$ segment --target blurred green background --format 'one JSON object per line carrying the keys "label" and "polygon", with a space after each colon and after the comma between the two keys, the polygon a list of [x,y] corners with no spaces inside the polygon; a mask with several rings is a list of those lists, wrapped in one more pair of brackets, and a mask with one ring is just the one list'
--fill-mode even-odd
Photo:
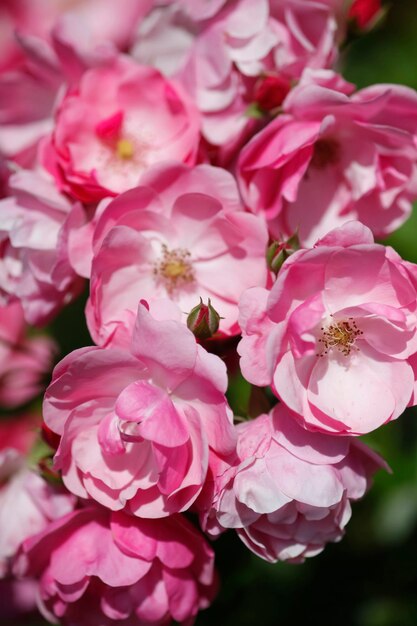
{"label": "blurred green background", "polygon": [[[215,547],[221,579],[221,590],[212,607],[198,616],[195,626],[297,626],[301,624],[320,624],[324,626],[417,626],[417,408],[408,410],[401,419],[384,427],[364,439],[386,458],[393,471],[392,476],[381,472],[376,477],[374,486],[365,499],[353,506],[353,516],[347,528],[347,533],[342,543],[329,545],[323,553],[303,565],[269,564],[252,555],[231,532],[216,541]],[[340,68],[346,78],[361,87],[376,83],[401,83],[417,89],[417,0],[394,0],[381,27],[353,42],[345,52]],[[64,312],[54,325],[54,332],[60,340],[63,353],[90,342],[86,331],[80,334],[79,330],[82,318],[82,302],[78,301]],[[417,210],[413,216],[389,241],[405,259],[417,262]],[[42,622],[27,619],[24,626],[41,626]]]}

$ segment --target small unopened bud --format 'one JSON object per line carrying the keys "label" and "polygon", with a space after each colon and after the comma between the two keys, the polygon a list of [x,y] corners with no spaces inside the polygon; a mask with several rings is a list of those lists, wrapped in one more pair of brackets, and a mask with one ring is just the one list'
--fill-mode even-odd
{"label": "small unopened bud", "polygon": [[367,31],[374,27],[382,18],[386,12],[382,6],[381,0],[353,0],[348,12],[348,18],[353,22],[352,26],[360,31]]}
{"label": "small unopened bud", "polygon": [[207,339],[212,337],[218,330],[221,317],[213,307],[209,298],[206,306],[200,297],[200,303],[192,309],[187,318],[187,326],[193,333],[197,339]]}
{"label": "small unopened bud", "polygon": [[290,238],[284,241],[275,241],[268,247],[266,255],[267,264],[270,270],[276,274],[277,274],[286,260],[296,251],[300,248],[298,234],[294,233]]}
{"label": "small unopened bud", "polygon": [[282,103],[288,94],[291,88],[291,85],[289,81],[276,75],[271,74],[271,75],[262,76],[257,82],[255,86],[253,98],[262,111],[271,111],[278,108]]}

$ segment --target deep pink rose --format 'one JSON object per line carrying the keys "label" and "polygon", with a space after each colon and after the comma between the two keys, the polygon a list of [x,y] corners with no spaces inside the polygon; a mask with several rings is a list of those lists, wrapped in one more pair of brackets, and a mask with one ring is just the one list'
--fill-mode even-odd
{"label": "deep pink rose", "polygon": [[11,177],[9,184],[13,195],[0,201],[0,296],[4,303],[20,301],[28,323],[37,325],[46,323],[79,292],[82,284],[69,264],[66,240],[67,236],[67,220],[71,210],[71,206],[66,197],[59,193],[49,179],[31,171],[20,171]]}
{"label": "deep pink rose", "polygon": [[232,417],[224,396],[227,386],[226,370],[222,361],[199,346],[186,326],[174,320],[160,321],[155,318],[140,304],[133,337],[127,346],[89,347],[70,353],[55,369],[52,382],[45,395],[44,416],[47,426],[62,437],[55,459],[55,468],[62,471],[64,483],[70,491],[84,498],[90,497],[113,510],[125,508],[141,517],[160,517],[188,509],[200,492],[206,476],[210,447],[220,454],[230,453],[235,444]]}
{"label": "deep pink rose", "polygon": [[342,227],[331,232],[312,249],[296,251],[284,264],[271,291],[253,289],[244,294],[240,304],[243,338],[239,346],[243,374],[251,382],[260,386],[272,383],[274,391],[289,408],[296,412],[307,428],[337,434],[364,434],[399,416],[413,399],[415,380],[411,359],[415,359],[417,348],[417,266],[403,261],[393,249],[374,243],[370,230],[357,222],[349,222]]}
{"label": "deep pink rose", "polygon": [[192,102],[182,91],[181,87],[166,79],[155,69],[139,65],[127,57],[119,56],[111,63],[85,72],[77,88],[70,90],[64,98],[57,112],[53,134],[42,150],[42,158],[45,166],[53,174],[60,189],[85,202],[97,201],[107,196],[115,196],[137,185],[141,176],[152,164],[166,160],[174,160],[189,164],[195,164],[199,139],[199,116]]}
{"label": "deep pink rose", "polygon": [[213,499],[203,518],[204,527],[213,535],[224,529],[233,528],[247,547],[260,557],[271,562],[282,561],[299,562],[322,551],[326,543],[340,540],[351,515],[350,502],[362,497],[370,485],[371,475],[385,464],[380,458],[359,441],[348,437],[337,438],[320,433],[312,433],[299,426],[287,408],[281,403],[268,415],[264,414],[251,421],[238,425],[237,463],[229,468],[218,465],[214,478]]}
{"label": "deep pink rose", "polygon": [[40,336],[32,337],[26,337],[26,325],[22,308],[19,302],[15,302],[6,306],[0,307],[0,404],[4,407],[14,407],[25,403],[30,400],[40,392],[43,387],[43,377],[52,367],[53,356],[56,351],[55,343],[49,338]]}
{"label": "deep pink rose", "polygon": [[66,516],[51,525],[43,532],[24,542],[15,566],[15,574],[38,577],[39,581],[39,609],[49,621],[58,621],[65,626],[110,626],[115,623],[130,626],[159,625],[166,626],[174,619],[184,626],[191,626],[198,611],[208,606],[216,591],[216,582],[213,569],[214,553],[202,536],[188,521],[178,515],[162,520],[141,520],[120,512],[115,513],[100,507],[90,506]]}
{"label": "deep pink rose", "polygon": [[409,88],[393,85],[377,85],[350,95],[354,87],[332,72],[305,72],[299,85],[290,92],[283,104],[283,113],[258,133],[242,151],[238,167],[238,179],[245,203],[254,212],[263,214],[269,222],[270,229],[276,236],[281,232],[291,235],[297,228],[302,242],[311,246],[317,238],[349,219],[358,219],[371,228],[376,236],[385,236],[400,226],[410,214],[412,201],[417,197],[417,152],[414,136],[417,130],[417,93]]}
{"label": "deep pink rose", "polygon": [[264,220],[243,211],[235,182],[232,176],[222,169],[201,165],[191,169],[178,164],[154,168],[142,178],[142,185],[121,195],[104,209],[96,227],[93,242],[94,253],[91,276],[90,299],[87,306],[87,320],[93,339],[101,345],[121,322],[126,325],[134,318],[139,300],[144,299],[150,302],[160,298],[169,298],[178,304],[185,317],[202,297],[206,302],[208,297],[221,317],[220,332],[233,335],[240,331],[237,323],[238,309],[237,304],[242,292],[251,286],[266,286],[268,274],[265,258],[268,235]]}

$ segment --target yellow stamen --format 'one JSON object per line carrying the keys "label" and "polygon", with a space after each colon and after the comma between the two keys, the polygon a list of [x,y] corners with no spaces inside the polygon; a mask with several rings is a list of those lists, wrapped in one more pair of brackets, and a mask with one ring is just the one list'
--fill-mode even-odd
{"label": "yellow stamen", "polygon": [[194,280],[194,271],[190,259],[190,252],[183,249],[179,249],[169,250],[166,245],[162,245],[162,251],[163,255],[161,260],[154,266],[154,275],[163,281],[167,290],[171,294],[177,288],[193,282]]}
{"label": "yellow stamen", "polygon": [[131,159],[134,155],[134,147],[133,142],[126,138],[117,140],[116,151],[119,158],[124,159]]}
{"label": "yellow stamen", "polygon": [[317,354],[317,356],[323,356],[328,353],[330,349],[335,348],[345,356],[349,356],[352,350],[356,350],[358,349],[355,345],[356,339],[364,333],[360,330],[359,330],[354,319],[350,318],[346,320],[335,321],[327,327],[321,327],[322,337],[318,339],[318,342],[322,344],[324,349],[323,352]]}

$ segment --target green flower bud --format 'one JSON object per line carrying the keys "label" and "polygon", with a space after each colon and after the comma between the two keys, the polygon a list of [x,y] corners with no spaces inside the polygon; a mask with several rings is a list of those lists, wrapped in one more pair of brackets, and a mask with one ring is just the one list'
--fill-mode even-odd
{"label": "green flower bud", "polygon": [[220,317],[216,310],[212,307],[210,299],[208,299],[208,305],[204,304],[200,297],[200,303],[192,309],[187,318],[187,326],[193,333],[197,339],[207,339],[212,337],[217,331],[219,327]]}

